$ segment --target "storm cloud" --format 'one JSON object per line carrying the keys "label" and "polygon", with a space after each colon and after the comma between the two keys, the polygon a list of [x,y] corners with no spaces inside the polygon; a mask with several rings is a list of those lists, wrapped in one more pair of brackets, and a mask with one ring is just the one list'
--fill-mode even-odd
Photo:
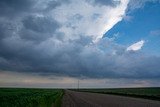
{"label": "storm cloud", "polygon": [[67,0],[69,1],[61,0],[24,0],[26,1],[18,0],[1,0],[0,3],[0,62],[0,71],[5,71],[30,73],[35,73],[42,76],[47,76],[51,75],[58,76],[65,76],[81,78],[150,78],[160,78],[160,56],[155,56],[144,53],[141,49],[135,52],[125,50],[129,47],[115,42],[114,38],[103,37],[103,33],[104,34],[120,21],[123,20],[123,17],[126,13],[127,8],[129,1],[127,0],[120,0],[118,3],[114,0]]}

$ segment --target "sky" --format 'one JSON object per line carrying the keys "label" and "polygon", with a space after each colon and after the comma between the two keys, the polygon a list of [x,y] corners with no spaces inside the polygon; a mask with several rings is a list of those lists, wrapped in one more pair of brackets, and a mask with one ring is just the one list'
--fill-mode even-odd
{"label": "sky", "polygon": [[160,87],[160,21],[159,23],[160,15],[160,0],[0,0],[0,87],[11,87],[56,88],[77,88],[79,80],[81,88],[107,88],[130,87]]}

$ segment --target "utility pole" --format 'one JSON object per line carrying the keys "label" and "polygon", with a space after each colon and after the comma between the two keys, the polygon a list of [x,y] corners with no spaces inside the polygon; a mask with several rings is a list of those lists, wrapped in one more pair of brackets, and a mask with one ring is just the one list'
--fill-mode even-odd
{"label": "utility pole", "polygon": [[78,80],[78,92],[79,90],[79,78]]}

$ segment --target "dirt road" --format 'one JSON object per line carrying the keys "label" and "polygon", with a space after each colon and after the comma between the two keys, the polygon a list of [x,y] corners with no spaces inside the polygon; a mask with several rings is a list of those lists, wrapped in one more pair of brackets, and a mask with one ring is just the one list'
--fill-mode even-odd
{"label": "dirt road", "polygon": [[160,107],[160,101],[147,100],[147,99],[134,98],[121,96],[112,95],[102,94],[92,93],[82,92],[78,92],[67,90],[66,89],[65,94],[62,101],[62,107]]}

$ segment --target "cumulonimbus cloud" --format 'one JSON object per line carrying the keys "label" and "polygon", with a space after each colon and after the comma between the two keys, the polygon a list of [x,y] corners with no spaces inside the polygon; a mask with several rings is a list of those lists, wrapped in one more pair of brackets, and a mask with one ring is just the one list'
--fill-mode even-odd
{"label": "cumulonimbus cloud", "polygon": [[102,38],[104,33],[105,33],[110,29],[117,23],[122,20],[124,15],[125,15],[125,10],[127,9],[127,5],[129,1],[130,0],[120,0],[119,4],[115,5],[117,6],[107,5],[96,5],[95,3],[99,2],[98,1],[94,2],[94,0],[90,0],[87,2],[84,0],[79,1],[71,0],[71,3],[69,4],[65,4],[58,7],[53,11],[53,15],[54,15],[56,20],[63,25],[60,29],[60,31],[66,34],[67,39],[77,39],[79,35],[89,36],[93,38],[93,41],[97,41],[101,38]]}
{"label": "cumulonimbus cloud", "polygon": [[[49,75],[77,77],[104,78],[108,77],[109,78],[149,78],[153,77],[157,78],[160,74],[159,67],[160,58],[156,56],[144,56],[137,52],[132,54],[125,52],[126,46],[118,44],[115,41],[108,38],[102,38],[103,34],[110,29],[117,23],[123,19],[123,15],[125,15],[129,0],[121,0],[116,4],[111,0],[111,2],[106,2],[103,0],[57,0],[59,1],[51,0],[39,0],[33,1],[29,0],[21,4],[21,0],[14,0],[15,3],[4,0],[0,0],[0,9],[6,12],[0,15],[0,61],[0,70],[6,70],[14,72],[21,72],[36,73],[40,75]],[[131,49],[136,50],[140,49],[143,45],[145,41],[141,41],[137,45],[133,45]],[[21,5],[20,8],[16,5]],[[98,41],[97,44],[93,41]],[[137,75],[139,73],[142,75]],[[12,14],[12,17],[9,15]]]}

